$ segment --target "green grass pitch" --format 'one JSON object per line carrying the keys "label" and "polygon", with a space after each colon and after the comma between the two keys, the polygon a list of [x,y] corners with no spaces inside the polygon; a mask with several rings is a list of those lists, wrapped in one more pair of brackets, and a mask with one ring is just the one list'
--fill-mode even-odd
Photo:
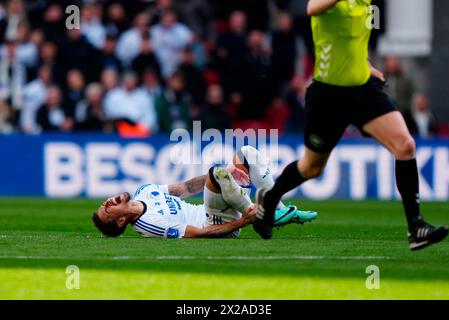
{"label": "green grass pitch", "polygon": [[[0,299],[449,299],[449,240],[412,254],[407,247],[405,223],[400,203],[371,201],[363,202],[339,201],[297,202],[302,208],[318,210],[318,220],[304,226],[292,225],[276,231],[271,241],[260,240],[250,226],[244,230],[240,239],[144,239],[129,229],[123,237],[113,239],[101,237],[90,222],[90,215],[100,201],[88,200],[0,199]],[[449,203],[423,203],[423,210],[427,219],[435,224],[449,224]],[[80,271],[80,288],[69,290],[66,286],[66,268],[70,265],[77,265]],[[365,287],[368,265],[378,265],[380,273],[380,288],[370,290]]]}

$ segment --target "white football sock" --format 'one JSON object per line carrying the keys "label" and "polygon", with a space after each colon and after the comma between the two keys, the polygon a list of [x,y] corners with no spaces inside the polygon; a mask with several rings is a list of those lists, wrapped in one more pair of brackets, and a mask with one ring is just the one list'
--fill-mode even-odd
{"label": "white football sock", "polygon": [[[267,161],[258,150],[251,146],[245,146],[240,149],[241,152],[237,153],[238,157],[239,157],[241,162],[249,166],[249,176],[253,185],[257,189],[262,188],[271,189],[275,183],[270,169]],[[276,208],[279,209],[286,206],[280,201]],[[240,159],[243,155],[244,159]]]}

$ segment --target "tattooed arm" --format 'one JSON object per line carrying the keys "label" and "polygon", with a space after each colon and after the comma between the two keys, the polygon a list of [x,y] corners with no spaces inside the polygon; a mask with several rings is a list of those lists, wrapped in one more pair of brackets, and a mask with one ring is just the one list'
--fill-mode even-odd
{"label": "tattooed arm", "polygon": [[193,195],[194,195],[203,191],[206,179],[206,175],[202,175],[188,180],[182,183],[174,184],[172,184],[168,186],[168,190],[171,195],[177,196],[183,198]]}

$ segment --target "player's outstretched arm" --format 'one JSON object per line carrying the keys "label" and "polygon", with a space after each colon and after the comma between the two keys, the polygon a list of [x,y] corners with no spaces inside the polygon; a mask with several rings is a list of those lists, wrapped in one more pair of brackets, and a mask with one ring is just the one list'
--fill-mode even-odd
{"label": "player's outstretched arm", "polygon": [[185,232],[184,237],[187,238],[197,238],[201,237],[210,238],[222,237],[229,234],[238,229],[246,226],[254,222],[256,215],[255,206],[253,206],[244,213],[243,214],[242,218],[220,225],[211,225],[206,227],[202,229],[198,228],[188,225]]}
{"label": "player's outstretched arm", "polygon": [[168,185],[168,188],[169,194],[183,198],[193,195],[197,194],[203,191],[206,179],[206,175],[202,175],[202,176],[195,177],[184,182],[175,184]]}
{"label": "player's outstretched arm", "polygon": [[333,7],[339,0],[309,0],[307,7],[307,14],[310,16],[314,16],[319,15],[323,13]]}

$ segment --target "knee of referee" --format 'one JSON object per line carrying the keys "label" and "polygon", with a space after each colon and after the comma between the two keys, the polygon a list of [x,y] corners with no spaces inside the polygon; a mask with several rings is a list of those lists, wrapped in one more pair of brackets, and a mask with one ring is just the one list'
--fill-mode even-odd
{"label": "knee of referee", "polygon": [[395,144],[394,144],[392,152],[397,160],[409,160],[414,158],[416,153],[416,144],[412,136],[410,135],[404,135],[403,137],[399,138]]}
{"label": "knee of referee", "polygon": [[317,162],[309,161],[306,159],[301,159],[299,162],[299,170],[302,176],[306,179],[311,179],[317,177],[319,177],[323,172],[325,168],[326,164],[325,162]]}

